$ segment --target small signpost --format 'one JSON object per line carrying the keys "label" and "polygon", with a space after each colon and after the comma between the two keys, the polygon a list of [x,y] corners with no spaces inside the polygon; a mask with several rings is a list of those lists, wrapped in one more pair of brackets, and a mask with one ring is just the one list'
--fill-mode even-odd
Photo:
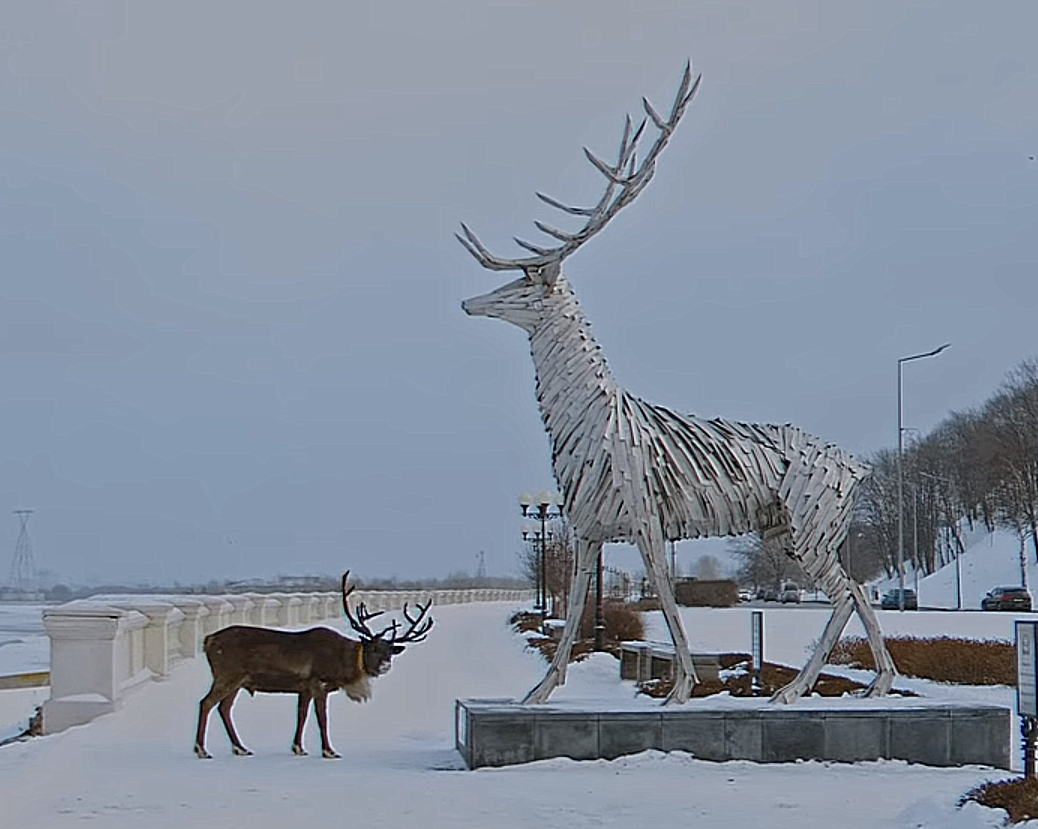
{"label": "small signpost", "polygon": [[761,692],[761,686],[760,681],[763,662],[763,639],[764,635],[763,624],[763,611],[756,610],[751,612],[751,641],[752,663],[752,696],[759,696]]}
{"label": "small signpost", "polygon": [[1022,739],[1025,778],[1035,778],[1035,746],[1038,733],[1038,621],[1016,621],[1015,626],[1015,638],[1017,661],[1017,709],[1021,722],[1020,726]]}

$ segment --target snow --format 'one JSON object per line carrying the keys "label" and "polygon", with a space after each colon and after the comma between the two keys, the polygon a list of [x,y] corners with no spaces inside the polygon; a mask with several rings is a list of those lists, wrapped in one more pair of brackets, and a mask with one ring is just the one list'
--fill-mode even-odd
{"label": "snow", "polygon": [[[962,829],[1001,826],[1002,813],[956,803],[961,794],[979,782],[1006,776],[1004,771],[975,767],[939,769],[886,761],[856,764],[803,763],[766,765],[747,762],[711,763],[680,753],[647,752],[613,761],[550,760],[501,769],[466,770],[453,747],[453,702],[458,697],[513,697],[529,688],[541,675],[545,664],[506,625],[511,606],[490,603],[438,607],[433,635],[395,660],[393,670],[375,683],[373,701],[360,707],[337,693],[330,701],[331,737],[343,760],[320,760],[313,722],[306,731],[307,757],[294,757],[288,749],[294,722],[294,698],[284,695],[242,696],[234,709],[239,733],[255,755],[234,758],[216,716],[210,724],[208,746],[216,759],[202,762],[190,753],[198,702],[210,681],[204,659],[180,664],[167,681],[149,683],[128,697],[121,710],[65,732],[0,748],[0,825],[62,827],[91,823],[106,827],[277,827],[298,823],[390,826],[420,825],[428,829],[557,825],[569,827],[712,826],[827,827],[916,827]],[[617,663],[609,656],[597,655],[570,668],[569,682],[552,699],[553,704],[656,705],[619,680]],[[789,657],[797,663],[825,620],[822,609],[767,609],[765,650],[769,658]],[[685,610],[697,646],[746,650],[749,642],[749,609]],[[976,623],[995,636],[1010,630],[1011,615],[924,613],[883,615],[889,630],[967,631]],[[961,697],[1010,704],[1012,689],[957,689]],[[941,686],[914,681],[926,694],[941,696]],[[649,626],[658,633],[658,619],[651,613]]]}
{"label": "snow", "polygon": [[49,641],[43,632],[42,611],[46,605],[32,604],[0,603],[0,676],[8,674],[49,670]]}
{"label": "snow", "polygon": [[[960,561],[961,572],[959,576],[963,609],[979,609],[982,597],[995,586],[1017,586],[1021,584],[1020,557],[1020,541],[1016,533],[1000,530],[990,533],[979,528],[971,531],[964,525],[960,528],[965,549]],[[956,568],[953,562],[931,575],[918,578],[918,595],[920,607],[957,608]],[[1034,547],[1029,539],[1025,542],[1027,585],[1038,585],[1038,565],[1035,561]],[[876,583],[881,593],[898,585],[898,579],[887,579]],[[905,587],[916,588],[915,576],[910,567],[906,571]],[[910,540],[906,545],[906,560],[909,556]]]}

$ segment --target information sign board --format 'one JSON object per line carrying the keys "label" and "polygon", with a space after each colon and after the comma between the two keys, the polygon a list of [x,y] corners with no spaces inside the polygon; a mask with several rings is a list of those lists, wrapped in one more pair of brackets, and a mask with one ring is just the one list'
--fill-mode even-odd
{"label": "information sign board", "polygon": [[1015,625],[1017,665],[1017,705],[1019,717],[1038,717],[1038,621],[1017,621]]}

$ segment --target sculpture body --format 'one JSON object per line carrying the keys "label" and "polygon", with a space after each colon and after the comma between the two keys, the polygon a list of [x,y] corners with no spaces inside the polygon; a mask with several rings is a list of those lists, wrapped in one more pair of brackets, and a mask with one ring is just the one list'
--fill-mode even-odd
{"label": "sculpture body", "polygon": [[563,508],[577,539],[577,566],[564,633],[551,668],[524,701],[541,703],[563,681],[593,571],[603,542],[625,542],[637,545],[661,603],[679,661],[677,680],[667,702],[685,702],[697,680],[667,573],[666,541],[759,532],[776,541],[830,597],[835,608],[814,653],[793,682],[775,694],[775,701],[793,701],[811,688],[853,610],[861,617],[879,669],[868,695],[887,693],[896,672],[865,594],[843,569],[837,555],[850,523],[856,486],[868,471],[844,452],[791,426],[758,425],[680,415],[627,393],[614,379],[567,280],[561,275],[561,261],[600,229],[647,184],[655,169],[655,161],[696,90],[688,67],[668,121],[661,119],[646,101],[646,111],[660,133],[642,165],[636,166],[634,149],[645,123],[632,135],[628,119],[617,164],[612,167],[587,154],[609,182],[601,201],[593,208],[571,208],[541,195],[543,200],[572,214],[588,217],[584,229],[572,234],[538,223],[538,227],[564,244],[550,250],[516,240],[535,256],[509,260],[491,256],[467,228],[461,241],[487,269],[521,269],[525,275],[490,293],[462,303],[466,313],[503,319],[524,329],[529,335],[541,414],[551,440],[554,472],[563,500]]}

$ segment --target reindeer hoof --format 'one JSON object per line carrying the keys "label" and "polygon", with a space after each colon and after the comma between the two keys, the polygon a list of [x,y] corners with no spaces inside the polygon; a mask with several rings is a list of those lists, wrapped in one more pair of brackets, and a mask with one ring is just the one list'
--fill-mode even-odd
{"label": "reindeer hoof", "polygon": [[200,744],[195,744],[194,749],[193,749],[196,756],[200,759],[212,759],[212,757]]}
{"label": "reindeer hoof", "polygon": [[291,748],[293,754],[297,756],[306,756],[307,752],[303,749],[302,745],[294,744]]}
{"label": "reindeer hoof", "polygon": [[325,759],[340,759],[342,755],[340,755],[332,749],[328,748],[326,749],[322,749],[322,757]]}
{"label": "reindeer hoof", "polygon": [[239,756],[251,756],[253,753],[249,750],[243,746],[232,746],[232,751],[234,755]]}

